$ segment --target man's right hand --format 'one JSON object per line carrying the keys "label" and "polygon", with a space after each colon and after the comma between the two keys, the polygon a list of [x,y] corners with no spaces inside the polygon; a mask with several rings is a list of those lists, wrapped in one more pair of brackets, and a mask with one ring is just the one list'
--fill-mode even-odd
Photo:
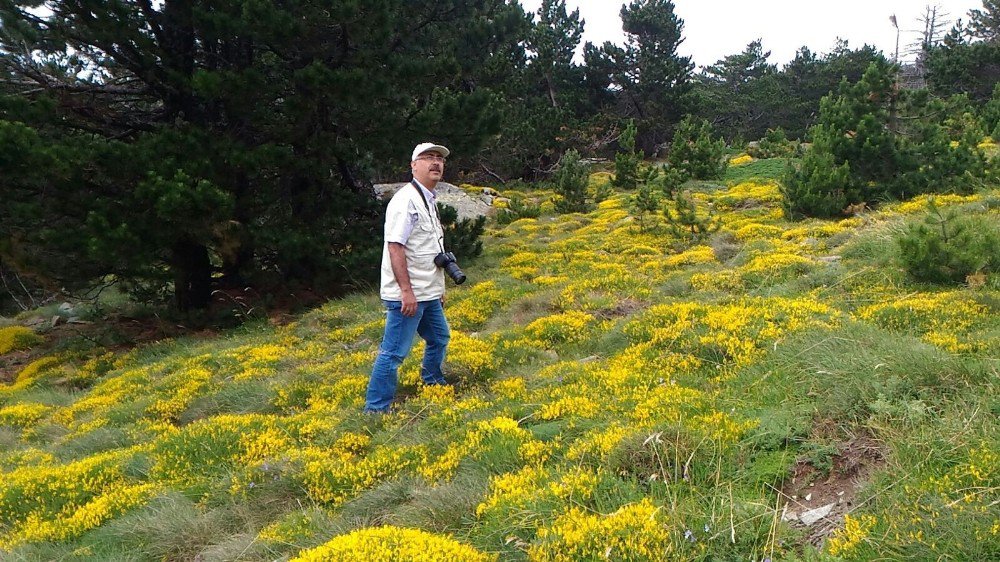
{"label": "man's right hand", "polygon": [[401,311],[404,316],[411,317],[415,315],[417,308],[417,302],[414,294],[412,290],[402,292]]}

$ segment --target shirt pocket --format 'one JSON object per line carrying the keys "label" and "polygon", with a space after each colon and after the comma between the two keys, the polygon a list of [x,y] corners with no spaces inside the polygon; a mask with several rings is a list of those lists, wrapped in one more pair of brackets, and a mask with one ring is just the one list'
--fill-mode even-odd
{"label": "shirt pocket", "polygon": [[423,215],[419,215],[418,218],[417,227],[421,230],[427,233],[433,233],[435,230],[435,226],[430,217]]}

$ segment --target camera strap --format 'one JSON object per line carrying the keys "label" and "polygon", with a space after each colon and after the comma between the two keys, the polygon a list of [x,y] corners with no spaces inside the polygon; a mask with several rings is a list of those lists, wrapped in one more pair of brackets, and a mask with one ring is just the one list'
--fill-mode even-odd
{"label": "camera strap", "polygon": [[[410,184],[415,188],[424,204],[433,223],[436,219],[438,226],[440,227],[443,235],[443,226],[437,213],[436,207],[432,210],[421,186],[415,180],[411,180]],[[444,253],[443,238],[438,240],[442,252]]]}

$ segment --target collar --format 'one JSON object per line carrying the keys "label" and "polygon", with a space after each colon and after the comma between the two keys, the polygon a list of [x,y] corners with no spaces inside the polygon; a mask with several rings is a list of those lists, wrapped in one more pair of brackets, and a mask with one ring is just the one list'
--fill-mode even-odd
{"label": "collar", "polygon": [[425,195],[429,200],[436,200],[434,192],[428,189],[420,182],[415,177],[411,180],[418,186],[419,186]]}

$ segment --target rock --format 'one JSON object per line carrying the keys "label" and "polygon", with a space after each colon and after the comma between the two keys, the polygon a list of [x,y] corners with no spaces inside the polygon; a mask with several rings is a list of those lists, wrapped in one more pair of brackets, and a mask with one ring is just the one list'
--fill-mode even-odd
{"label": "rock", "polygon": [[[492,205],[481,198],[475,198],[456,186],[445,182],[440,182],[435,189],[438,202],[453,207],[457,210],[459,219],[473,219],[488,214]],[[375,193],[383,200],[390,198],[400,188],[410,184],[406,183],[394,183],[390,184],[374,184]],[[490,196],[485,193],[481,197]]]}
{"label": "rock", "polygon": [[818,261],[825,263],[835,263],[841,260],[841,256],[837,255],[831,255],[829,256],[822,256],[817,258]]}
{"label": "rock", "polygon": [[42,325],[46,322],[45,318],[39,316],[35,316],[30,318],[23,323],[27,327],[33,327]]}
{"label": "rock", "polygon": [[54,315],[51,319],[51,327],[55,327],[62,321],[62,317],[58,315]]}
{"label": "rock", "polygon": [[788,522],[794,521],[798,521],[798,515],[794,512],[788,511],[786,504],[782,511],[781,520]]}
{"label": "rock", "polygon": [[68,302],[64,302],[59,306],[58,310],[63,313],[69,314],[73,313],[74,308],[72,304]]}
{"label": "rock", "polygon": [[824,506],[811,510],[802,513],[799,518],[805,525],[810,526],[829,515],[832,511],[835,505],[836,504],[831,503]]}

